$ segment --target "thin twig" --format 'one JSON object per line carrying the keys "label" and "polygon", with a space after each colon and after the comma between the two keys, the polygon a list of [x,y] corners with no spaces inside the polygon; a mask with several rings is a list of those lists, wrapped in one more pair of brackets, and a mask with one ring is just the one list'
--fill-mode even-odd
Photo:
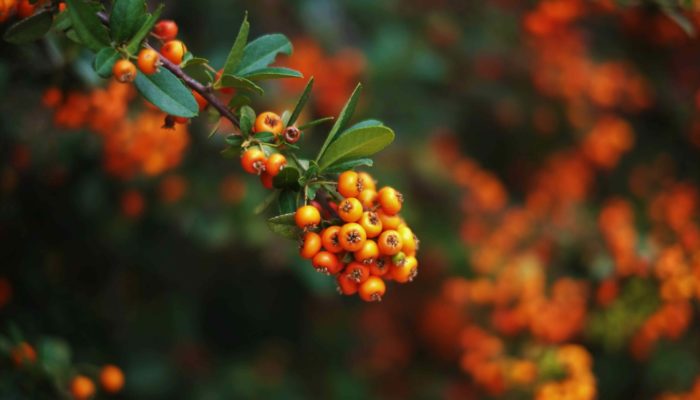
{"label": "thin twig", "polygon": [[[164,57],[156,50],[160,58],[160,61],[163,67],[171,72],[185,83],[190,88],[198,93],[207,100],[209,104],[213,107],[224,117],[231,121],[232,124],[240,131],[240,123],[238,119],[225,104],[222,103],[210,89],[210,87],[204,85],[199,82],[185,73],[180,67]],[[108,26],[109,21],[109,17],[103,12],[98,12],[97,15],[101,22]],[[153,49],[147,42],[146,46]],[[236,132],[234,134],[240,135],[240,132]]]}

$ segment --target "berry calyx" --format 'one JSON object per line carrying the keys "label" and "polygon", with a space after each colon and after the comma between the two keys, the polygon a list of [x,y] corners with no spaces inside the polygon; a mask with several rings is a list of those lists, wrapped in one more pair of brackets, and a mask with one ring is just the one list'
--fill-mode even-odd
{"label": "berry calyx", "polygon": [[379,235],[383,231],[383,226],[381,221],[377,213],[372,211],[364,211],[358,222],[365,230],[366,234],[368,238],[373,238]]}
{"label": "berry calyx", "polygon": [[363,208],[359,200],[355,198],[347,198],[339,203],[338,208],[338,214],[343,221],[348,222],[355,222],[359,220],[362,216]]}
{"label": "berry calyx", "polygon": [[327,228],[322,231],[321,235],[323,248],[327,251],[334,253],[338,253],[344,250],[340,242],[339,237],[341,229],[339,226],[334,225]]}
{"label": "berry calyx", "polygon": [[380,253],[384,255],[392,256],[400,252],[402,248],[402,242],[400,237],[397,231],[393,230],[385,230],[379,237],[377,242]]}
{"label": "berry calyx", "polygon": [[350,262],[347,266],[343,272],[343,274],[348,276],[348,278],[356,283],[364,283],[370,276],[370,271],[369,267],[359,262]]}
{"label": "berry calyx", "polygon": [[340,243],[344,250],[348,251],[353,252],[360,250],[363,246],[366,240],[366,233],[362,227],[362,226],[356,223],[347,223],[341,227],[339,235],[339,239]]}
{"label": "berry calyx", "polygon": [[128,83],[133,82],[136,77],[137,72],[136,68],[133,63],[125,59],[123,59],[116,62],[113,67],[112,72],[116,80],[121,83]]}

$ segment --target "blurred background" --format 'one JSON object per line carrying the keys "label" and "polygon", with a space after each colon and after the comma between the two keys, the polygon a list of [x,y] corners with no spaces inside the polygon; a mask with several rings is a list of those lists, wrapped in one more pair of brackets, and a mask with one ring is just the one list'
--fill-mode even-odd
{"label": "blurred background", "polygon": [[[397,132],[396,143],[379,155],[369,173],[405,193],[405,216],[422,242],[418,280],[408,285],[390,285],[384,301],[374,305],[336,295],[334,281],[318,273],[297,255],[296,243],[274,236],[252,211],[266,196],[257,179],[243,173],[237,160],[220,157],[227,127],[208,140],[211,125],[204,116],[174,131],[161,131],[162,116],[148,109],[129,87],[99,80],[91,69],[92,57],[58,36],[24,47],[0,43],[0,331],[59,348],[76,365],[114,363],[124,369],[127,384],[118,398],[159,399],[277,398],[614,399],[700,399],[700,325],[697,320],[700,291],[700,227],[698,217],[700,154],[700,41],[693,33],[700,19],[689,3],[684,11],[671,8],[673,2],[652,3],[570,0],[468,2],[453,0],[292,0],[220,1],[167,1],[165,17],[176,20],[188,48],[220,68],[247,9],[253,38],[272,31],[286,34],[294,43],[294,55],[277,61],[317,79],[306,120],[337,114],[358,81],[365,86],[355,119],[378,118]],[[0,371],[0,398],[56,398],[4,359]],[[280,112],[293,106],[306,80],[267,83],[265,97],[254,98],[254,109]],[[310,155],[317,150],[329,127],[318,127],[299,142]]]}

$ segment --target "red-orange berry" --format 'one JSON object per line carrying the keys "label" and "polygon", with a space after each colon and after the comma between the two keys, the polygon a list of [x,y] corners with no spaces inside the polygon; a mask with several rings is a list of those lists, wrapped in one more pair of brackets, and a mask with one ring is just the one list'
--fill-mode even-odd
{"label": "red-orange berry", "polygon": [[298,128],[294,126],[289,126],[291,127],[287,127],[284,131],[284,138],[286,142],[293,144],[297,142],[301,137],[301,132]]}
{"label": "red-orange berry", "polygon": [[35,349],[31,345],[26,342],[21,342],[11,350],[10,356],[15,366],[20,366],[24,364],[31,364],[35,362],[37,355]]}
{"label": "red-orange berry", "polygon": [[266,165],[266,157],[263,151],[258,148],[252,148],[247,150],[242,154],[241,159],[241,165],[245,171],[251,174],[260,174],[265,171]]}
{"label": "red-orange berry", "polygon": [[260,175],[260,180],[262,185],[267,189],[273,189],[273,181],[274,177],[267,172],[262,172]]}
{"label": "red-orange berry", "polygon": [[317,233],[313,232],[306,232],[303,237],[300,247],[300,255],[302,258],[309,259],[313,258],[321,249],[322,244],[321,238]]}
{"label": "red-orange berry", "polygon": [[149,75],[156,73],[160,64],[160,58],[157,52],[150,48],[145,48],[140,51],[138,55],[137,62],[139,68],[144,74]]}
{"label": "red-orange berry", "polygon": [[370,276],[365,282],[360,285],[359,290],[359,295],[363,300],[368,302],[381,301],[382,297],[385,293],[386,289],[386,285],[382,279],[376,276]]}
{"label": "red-orange berry", "polygon": [[389,215],[396,215],[400,211],[402,206],[403,198],[402,194],[390,187],[385,187],[378,191],[378,200],[379,204],[384,212]]}
{"label": "red-orange berry", "polygon": [[257,116],[255,122],[253,130],[255,132],[270,132],[275,135],[279,135],[282,131],[283,127],[283,123],[280,116],[273,112],[268,111],[262,113]]}
{"label": "red-orange berry", "polygon": [[136,68],[133,63],[125,59],[123,59],[116,62],[113,67],[112,72],[116,80],[121,83],[126,83],[133,82],[136,77],[137,72]]}
{"label": "red-orange berry", "polygon": [[352,295],[358,292],[358,283],[345,273],[337,274],[337,289],[340,294],[345,295]]}
{"label": "red-orange berry", "polygon": [[171,62],[177,65],[181,63],[183,59],[185,54],[187,53],[187,49],[184,43],[178,40],[171,40],[162,45],[161,52],[162,56]]}
{"label": "red-orange berry", "polygon": [[366,234],[368,238],[373,238],[377,236],[382,232],[383,228],[382,222],[376,212],[370,211],[365,211],[358,222],[365,230]]}
{"label": "red-orange berry", "polygon": [[29,2],[29,0],[20,0],[17,4],[17,14],[19,18],[26,18],[33,15],[36,10],[36,5]]}
{"label": "red-orange berry", "polygon": [[195,100],[198,105],[200,111],[204,110],[207,106],[209,104],[207,100],[199,93],[193,90],[192,89],[192,94]]}
{"label": "red-orange berry", "polygon": [[335,254],[328,252],[324,251],[320,251],[312,258],[312,264],[315,269],[320,272],[324,273],[328,275],[334,275],[338,273],[342,269],[343,265]]}
{"label": "red-orange berry", "polygon": [[361,217],[363,212],[363,208],[359,200],[355,198],[347,198],[339,203],[338,208],[338,214],[343,221],[348,222],[354,222],[358,221]]}
{"label": "red-orange berry", "polygon": [[362,226],[356,223],[347,223],[341,227],[339,235],[339,239],[340,243],[344,250],[348,251],[353,252],[360,250],[364,244],[366,240],[366,233],[362,227]]}
{"label": "red-orange berry", "polygon": [[189,118],[178,116],[173,116],[173,121],[178,124],[186,124],[189,122]]}
{"label": "red-orange berry", "polygon": [[337,191],[343,196],[347,198],[352,197],[358,197],[363,189],[362,183],[359,179],[358,175],[355,171],[346,171],[340,174],[338,178]]}
{"label": "red-orange berry", "polygon": [[362,205],[365,210],[370,210],[374,209],[377,205],[377,201],[378,197],[377,192],[371,189],[366,188],[359,194],[358,198]]}
{"label": "red-orange berry", "polygon": [[362,247],[358,250],[354,252],[354,259],[359,262],[368,265],[372,263],[376,260],[379,255],[378,245],[372,240],[366,240]]}
{"label": "red-orange berry", "polygon": [[386,213],[381,209],[376,212],[382,224],[384,230],[392,229],[396,230],[402,222],[401,218],[397,215],[390,215]]}
{"label": "red-orange berry", "polygon": [[376,183],[373,178],[369,173],[365,172],[358,172],[358,179],[361,183],[363,187],[363,190],[367,190],[376,191]]}
{"label": "red-orange berry", "polygon": [[418,265],[417,261],[415,257],[411,256],[405,257],[404,255],[399,261],[391,263],[389,273],[394,280],[400,283],[406,283],[411,281],[417,276],[418,270],[417,271]]}
{"label": "red-orange berry", "polygon": [[377,243],[379,250],[380,254],[391,256],[396,254],[400,252],[402,248],[402,242],[400,237],[397,231],[393,230],[385,230],[379,237]]}
{"label": "red-orange berry", "polygon": [[320,223],[321,219],[320,212],[316,207],[309,205],[304,205],[306,206],[299,207],[295,213],[295,220],[296,224],[299,228],[306,229],[312,228],[316,226]]}
{"label": "red-orange berry", "polygon": [[407,256],[411,256],[415,255],[417,248],[417,239],[413,232],[406,224],[401,224],[395,229],[401,238],[403,246],[402,245],[402,250]]}
{"label": "red-orange berry", "polygon": [[340,243],[339,236],[341,229],[339,226],[333,225],[323,230],[321,234],[323,248],[327,251],[334,253],[338,253],[344,250]]}
{"label": "red-orange berry", "polygon": [[390,265],[390,260],[384,257],[378,257],[374,262],[369,265],[370,271],[371,274],[377,276],[384,276],[388,272]]}
{"label": "red-orange berry", "polygon": [[153,31],[154,35],[160,39],[164,41],[168,41],[172,40],[176,38],[178,33],[178,26],[174,21],[170,20],[161,20],[154,26]]}
{"label": "red-orange berry", "polygon": [[112,365],[106,365],[101,369],[100,374],[100,383],[103,389],[104,390],[109,393],[116,393],[120,391],[123,387],[125,382],[124,375],[120,368],[116,366]]}
{"label": "red-orange berry", "polygon": [[76,400],[83,400],[91,398],[95,392],[95,386],[92,380],[85,376],[81,375],[77,375],[72,379],[70,387],[70,391],[73,396]]}
{"label": "red-orange berry", "polygon": [[274,176],[278,175],[287,164],[287,161],[285,156],[279,153],[271,154],[267,160],[267,166],[266,164],[267,171],[270,175]]}
{"label": "red-orange berry", "polygon": [[348,276],[351,280],[357,283],[363,283],[369,278],[370,274],[370,270],[368,266],[360,262],[350,262],[346,267],[343,272],[343,274]]}

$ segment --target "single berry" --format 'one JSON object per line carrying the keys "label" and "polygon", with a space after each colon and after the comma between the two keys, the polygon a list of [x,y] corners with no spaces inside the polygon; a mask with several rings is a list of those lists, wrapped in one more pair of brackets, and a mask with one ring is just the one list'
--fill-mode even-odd
{"label": "single berry", "polygon": [[358,221],[361,217],[363,212],[363,208],[359,200],[355,198],[347,198],[339,203],[338,208],[338,213],[341,219],[346,222],[354,222]]}
{"label": "single berry", "polygon": [[380,301],[384,295],[386,291],[386,287],[384,282],[381,278],[374,276],[370,276],[365,282],[360,285],[359,291],[359,295],[364,301],[371,302]]}
{"label": "single berry", "polygon": [[123,388],[125,379],[124,380],[124,375],[120,368],[116,366],[112,365],[106,365],[101,369],[100,374],[100,383],[102,387],[106,392],[111,393],[117,393]]}
{"label": "single berry", "polygon": [[300,228],[304,229],[308,229],[316,227],[320,223],[321,219],[319,210],[315,207],[310,205],[306,205],[298,208],[295,214],[295,219],[296,225]]}
{"label": "single berry", "polygon": [[265,171],[266,165],[266,159],[265,155],[263,151],[257,148],[252,148],[247,150],[242,154],[241,159],[241,165],[245,171],[251,174],[260,174]]}
{"label": "single berry", "polygon": [[151,75],[157,72],[158,68],[160,65],[160,58],[157,52],[150,48],[143,48],[139,53],[137,61],[138,66],[141,71],[142,72],[147,75]]}
{"label": "single berry", "polygon": [[300,255],[302,258],[309,259],[313,258],[321,249],[322,244],[320,235],[314,232],[306,232],[304,235],[300,245]]}
{"label": "single berry", "polygon": [[359,224],[355,223],[347,223],[341,227],[340,231],[339,236],[340,243],[344,250],[351,252],[354,252],[360,250],[364,244],[366,240],[366,233],[363,228]]}
{"label": "single berry", "polygon": [[273,112],[268,111],[262,113],[257,116],[255,122],[253,130],[255,132],[270,132],[274,134],[274,135],[278,135],[282,132],[283,126],[282,120],[280,116]]}
{"label": "single berry", "polygon": [[176,38],[178,33],[178,26],[174,21],[170,20],[162,20],[157,23],[153,28],[153,32],[155,36],[164,41],[168,41],[172,40]]}
{"label": "single berry", "polygon": [[268,157],[266,167],[267,172],[274,177],[274,176],[278,175],[287,164],[287,161],[285,156],[279,153],[274,153]]}
{"label": "single berry", "polygon": [[125,59],[123,59],[116,62],[113,67],[112,71],[115,78],[118,82],[123,83],[128,83],[133,82],[136,77],[137,72],[136,68],[132,62]]}
{"label": "single berry", "polygon": [[393,230],[385,230],[379,237],[377,242],[380,253],[384,255],[392,256],[400,252],[402,248],[402,242],[400,237],[397,231]]}
{"label": "single berry", "polygon": [[184,43],[178,40],[169,40],[162,46],[161,51],[162,56],[174,64],[178,65],[183,61],[184,56],[187,52],[187,49]]}
{"label": "single berry", "polygon": [[340,174],[338,178],[337,191],[343,196],[347,198],[354,197],[358,197],[363,189],[362,181],[359,179],[358,175],[355,171],[346,171]]}

